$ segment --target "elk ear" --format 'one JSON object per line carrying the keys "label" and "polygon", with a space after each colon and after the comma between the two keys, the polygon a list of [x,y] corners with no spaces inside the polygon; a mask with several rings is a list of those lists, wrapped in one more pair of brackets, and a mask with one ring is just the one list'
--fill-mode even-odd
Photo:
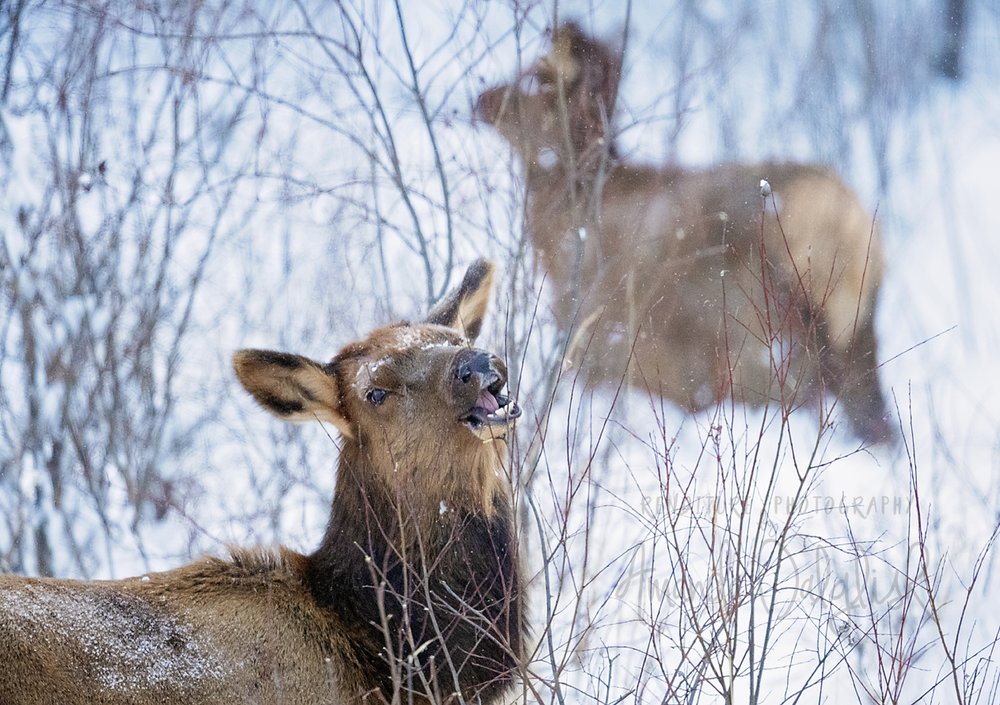
{"label": "elk ear", "polygon": [[340,400],[336,378],[325,370],[320,364],[302,356],[280,352],[260,350],[240,350],[234,355],[233,364],[236,375],[243,386],[263,408],[282,419],[295,422],[319,420],[333,423],[344,435],[351,437],[350,427],[340,409]]}
{"label": "elk ear", "polygon": [[580,52],[578,48],[579,44],[587,39],[579,28],[574,22],[568,22],[553,30],[551,50],[544,60],[548,68],[552,71],[554,76],[560,76],[566,84],[571,84],[578,76],[580,72]]}
{"label": "elk ear", "polygon": [[567,22],[556,29],[553,36],[553,55],[557,56],[564,65],[572,68],[572,74],[567,68],[564,77],[568,80],[580,79],[578,98],[601,104],[607,115],[611,115],[616,99],[621,75],[623,55],[621,49],[616,50],[607,44],[584,33],[578,25],[572,22]]}
{"label": "elk ear", "polygon": [[473,263],[468,269],[460,285],[441,300],[427,316],[426,322],[450,327],[459,331],[471,342],[475,341],[481,329],[482,322],[487,308],[492,284],[494,265],[483,258]]}

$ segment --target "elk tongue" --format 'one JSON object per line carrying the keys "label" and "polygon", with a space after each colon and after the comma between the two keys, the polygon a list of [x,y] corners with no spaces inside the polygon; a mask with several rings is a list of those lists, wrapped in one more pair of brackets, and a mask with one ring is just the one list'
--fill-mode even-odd
{"label": "elk tongue", "polygon": [[495,396],[487,390],[482,390],[479,395],[476,403],[476,407],[484,409],[489,414],[496,412],[499,408],[499,404]]}

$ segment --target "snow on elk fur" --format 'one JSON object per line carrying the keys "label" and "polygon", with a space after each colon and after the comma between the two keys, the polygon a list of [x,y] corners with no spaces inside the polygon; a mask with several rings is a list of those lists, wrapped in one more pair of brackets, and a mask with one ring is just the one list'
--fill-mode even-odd
{"label": "snow on elk fur", "polygon": [[117,581],[77,581],[0,576],[0,703],[7,705],[126,703],[140,705],[262,703],[494,702],[511,686],[523,647],[521,597],[505,438],[520,410],[502,394],[507,370],[499,358],[472,346],[487,307],[493,265],[481,260],[469,268],[459,288],[432,310],[425,322],[388,325],[347,346],[326,365],[280,351],[242,350],[233,358],[238,379],[260,405],[285,421],[329,421],[343,438],[329,524],[318,550],[307,556],[287,550],[233,550],[228,558],[205,558],[175,570]]}
{"label": "snow on elk fur", "polygon": [[493,88],[480,95],[475,112],[509,142],[524,165],[527,196],[526,219],[537,257],[555,291],[555,317],[571,335],[567,360],[584,363],[586,381],[616,384],[622,380],[693,411],[709,407],[728,397],[756,406],[772,404],[786,410],[820,401],[826,391],[836,396],[855,434],[865,441],[880,442],[893,436],[878,378],[873,317],[884,259],[874,218],[834,173],[815,165],[779,163],[730,164],[699,170],[671,166],[657,169],[632,164],[619,157],[613,127],[622,56],[569,23],[553,31],[551,51],[509,84]]}

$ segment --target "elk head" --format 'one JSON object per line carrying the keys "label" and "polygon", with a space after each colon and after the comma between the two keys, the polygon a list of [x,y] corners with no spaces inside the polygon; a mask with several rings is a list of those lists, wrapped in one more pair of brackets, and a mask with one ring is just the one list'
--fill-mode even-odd
{"label": "elk head", "polygon": [[585,35],[575,23],[565,23],[553,31],[551,50],[510,84],[493,87],[479,96],[475,110],[476,117],[490,123],[517,151],[528,169],[550,169],[557,165],[577,169],[592,166],[599,159],[615,156],[610,121],[616,99],[621,71],[621,56],[603,44]]}
{"label": "elk head", "polygon": [[364,339],[346,346],[330,362],[323,364],[298,355],[260,350],[241,350],[233,360],[238,379],[261,406],[280,418],[292,421],[320,420],[334,424],[344,438],[343,456],[357,458],[357,463],[377,474],[388,489],[397,491],[402,484],[418,488],[427,503],[458,496],[488,509],[495,478],[496,456],[521,409],[501,393],[507,381],[506,367],[498,357],[473,347],[486,311],[494,267],[484,260],[471,265],[458,289],[438,304],[421,323],[402,322],[379,328]]}

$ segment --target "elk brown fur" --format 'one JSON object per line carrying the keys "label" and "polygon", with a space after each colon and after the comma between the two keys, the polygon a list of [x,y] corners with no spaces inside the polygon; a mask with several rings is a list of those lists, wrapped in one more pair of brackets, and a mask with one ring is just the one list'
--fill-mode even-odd
{"label": "elk brown fur", "polygon": [[830,391],[856,434],[865,441],[882,442],[892,436],[878,374],[874,318],[876,299],[884,268],[881,242],[874,218],[835,173],[818,165],[786,163],[726,164],[710,168],[648,167],[621,159],[613,130],[622,55],[569,23],[554,30],[550,51],[511,83],[495,87],[480,95],[475,112],[511,144],[525,171],[527,226],[537,258],[554,292],[554,318],[569,335],[567,361],[582,368],[588,383],[627,383],[674,401],[690,412],[710,407],[727,398],[757,406],[771,405],[784,410],[817,403]]}
{"label": "elk brown fur", "polygon": [[522,604],[505,438],[520,410],[502,394],[507,372],[499,358],[472,347],[486,308],[494,268],[482,260],[469,269],[460,287],[431,312],[424,322],[389,325],[346,347],[326,365],[289,353],[244,349],[233,358],[238,378],[259,404],[280,418],[293,421],[324,420],[339,428],[342,444],[329,523],[319,548],[307,556],[288,550],[234,549],[228,558],[205,558],[175,570],[116,581],[75,581],[0,575],[0,701],[3,705],[284,703],[495,702],[511,685],[523,652]]}

